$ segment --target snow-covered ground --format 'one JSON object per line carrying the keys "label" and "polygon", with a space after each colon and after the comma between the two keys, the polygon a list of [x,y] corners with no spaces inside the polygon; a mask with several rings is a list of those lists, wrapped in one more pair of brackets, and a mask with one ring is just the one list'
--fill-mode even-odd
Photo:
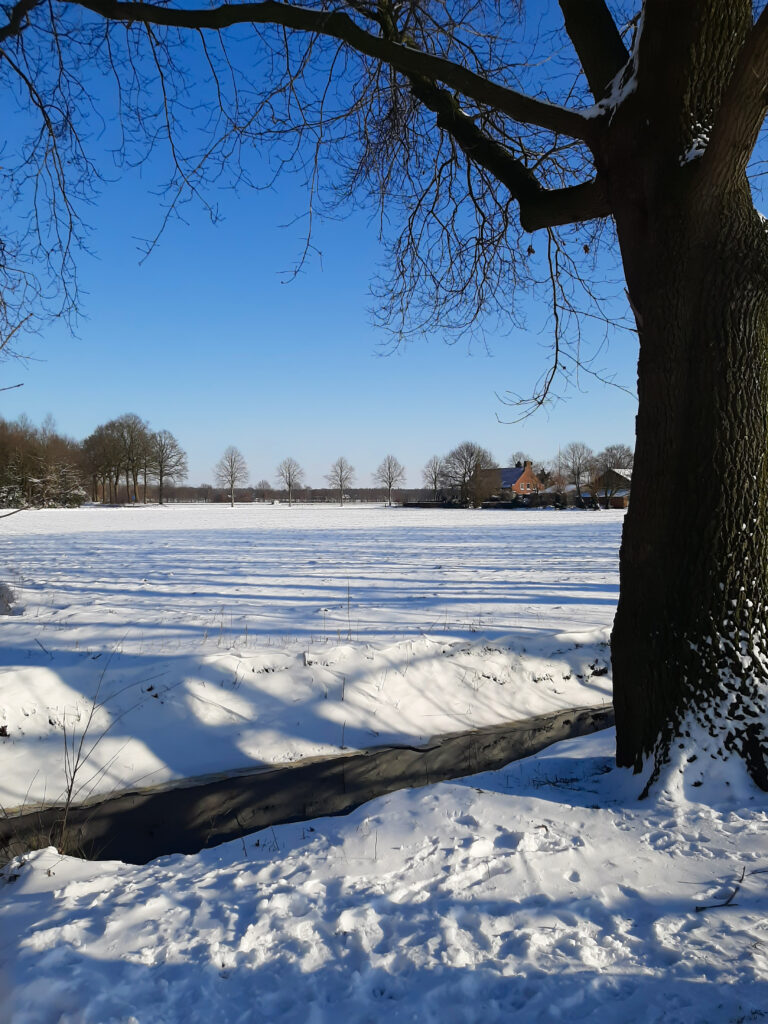
{"label": "snow-covered ground", "polygon": [[418,742],[432,735],[610,699],[606,645],[617,594],[617,553],[623,513],[582,513],[407,510],[372,506],[217,506],[61,509],[23,513],[2,522],[0,557],[22,614],[3,618],[0,633],[0,730],[0,803],[7,809],[60,800],[65,786],[64,733],[89,757],[76,778],[76,798],[179,778],[393,742]]}
{"label": "snow-covered ground", "polygon": [[[379,1024],[400,1021],[442,1024],[584,1021],[600,1024],[736,1024],[768,1018],[768,856],[765,812],[748,791],[716,806],[694,801],[678,787],[649,802],[637,802],[637,779],[612,767],[612,733],[602,733],[558,745],[502,771],[379,798],[346,817],[280,826],[198,855],[166,857],[143,867],[78,861],[45,849],[12,864],[0,880],[0,1019],[17,1024],[247,1024]],[[726,901],[738,884],[740,888],[729,907],[696,910]]]}
{"label": "snow-covered ground", "polygon": [[[0,872],[0,1023],[5,1024],[272,1024],[373,1024],[402,1021],[480,1024],[574,1020],[608,1024],[737,1024],[768,1019],[768,820],[765,797],[733,773],[691,787],[673,765],[655,795],[641,803],[639,778],[613,767],[613,734],[605,732],[554,746],[497,772],[385,796],[344,817],[280,826],[193,856],[166,857],[144,866],[79,861],[45,849],[17,859]],[[95,782],[108,788],[151,770],[153,779],[334,748],[342,721],[360,744],[441,731],[574,703],[598,703],[608,695],[605,641],[617,594],[617,549],[622,514],[426,512],[278,508],[90,510],[22,515],[7,520],[1,544],[23,614],[2,620],[0,702],[9,737],[0,741],[0,779],[12,803],[34,773],[47,773],[49,797],[63,723],[75,730],[99,685],[98,729],[112,726],[92,756],[116,738],[115,759]]]}

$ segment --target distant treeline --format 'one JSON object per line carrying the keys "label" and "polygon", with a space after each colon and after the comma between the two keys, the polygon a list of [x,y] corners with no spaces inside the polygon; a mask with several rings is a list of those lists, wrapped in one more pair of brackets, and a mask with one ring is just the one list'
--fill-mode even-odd
{"label": "distant treeline", "polygon": [[39,428],[23,415],[18,420],[9,422],[0,418],[0,504],[4,507],[45,506],[78,506],[88,497],[83,486],[82,447],[78,442],[58,434],[52,419],[48,417]]}
{"label": "distant treeline", "polygon": [[[50,416],[38,427],[25,416],[11,422],[0,418],[0,504],[6,508],[76,506],[86,501],[116,504],[158,502],[266,502],[427,501],[436,503],[479,504],[482,497],[477,488],[485,470],[500,466],[488,450],[472,442],[463,442],[444,455],[433,455],[422,469],[423,488],[404,487],[405,469],[394,455],[388,454],[371,474],[373,486],[357,486],[354,468],[342,455],[330,465],[325,486],[313,487],[306,484],[304,471],[296,460],[288,456],[275,468],[273,481],[263,478],[254,485],[248,485],[248,468],[240,451],[231,445],[211,472],[215,484],[188,485],[187,454],[172,433],[165,429],[155,430],[135,413],[127,413],[100,425],[81,442],[61,434]],[[583,443],[570,443],[551,460],[532,460],[523,452],[513,452],[504,465],[532,463],[541,486],[574,482],[579,493],[583,482],[610,468],[631,467],[633,453],[626,445],[612,445],[596,454]]]}
{"label": "distant treeline", "polygon": [[97,427],[85,440],[78,441],[60,434],[50,416],[38,427],[24,415],[15,421],[0,420],[0,503],[7,507],[77,506],[88,500],[108,502],[163,500],[164,491],[170,481],[183,481],[187,475],[186,453],[168,430],[153,431],[147,422],[134,414],[126,414]]}

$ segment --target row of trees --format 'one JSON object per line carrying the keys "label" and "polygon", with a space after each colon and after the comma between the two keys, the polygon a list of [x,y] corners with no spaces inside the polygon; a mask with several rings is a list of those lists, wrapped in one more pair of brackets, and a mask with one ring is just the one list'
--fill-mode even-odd
{"label": "row of trees", "polygon": [[[214,468],[215,482],[227,491],[231,505],[234,505],[236,488],[248,481],[248,470],[245,458],[236,446],[229,445]],[[293,503],[295,493],[306,486],[305,471],[294,457],[285,457],[276,468],[277,487],[287,492],[289,505]],[[405,468],[394,455],[387,454],[373,475],[373,480],[386,490],[388,504],[392,504],[393,490],[405,480]],[[343,455],[334,461],[325,477],[331,489],[337,492],[340,504],[344,502],[347,491],[355,481],[355,469]],[[270,491],[269,481],[263,479],[255,486],[265,499]]]}
{"label": "row of trees", "polygon": [[187,477],[187,455],[169,430],[152,430],[149,424],[134,413],[128,413],[97,427],[82,443],[61,434],[50,416],[38,428],[25,415],[14,421],[0,420],[0,504],[6,507],[77,506],[89,497],[94,501],[115,502],[153,499],[162,502],[169,482],[182,483]]}
{"label": "row of trees", "polygon": [[[583,442],[573,442],[563,448],[549,461],[536,461],[521,451],[513,452],[505,464],[512,466],[530,461],[543,488],[554,487],[563,492],[573,483],[577,494],[594,489],[610,470],[631,472],[633,457],[632,449],[623,444],[611,444],[597,454]],[[422,480],[429,497],[435,501],[453,501],[463,504],[478,504],[489,495],[481,475],[483,470],[497,468],[499,464],[488,450],[475,442],[464,441],[443,456],[433,455],[422,469]],[[299,494],[305,499],[311,494],[318,499],[328,495],[323,491],[307,487],[305,471],[295,458],[286,456],[275,469],[275,487],[262,478],[253,489],[244,489],[249,477],[246,460],[237,447],[229,445],[214,469],[215,483],[226,492],[233,506],[236,498],[243,500],[286,496],[290,505]],[[399,497],[420,498],[424,495],[420,490],[404,488],[406,469],[394,455],[387,454],[372,475],[373,483],[383,490],[390,506],[396,493]],[[355,482],[356,471],[346,457],[341,456],[334,461],[324,478],[341,505],[348,498]],[[356,488],[356,496],[371,497],[370,488]]]}
{"label": "row of trees", "polygon": [[[166,429],[154,430],[135,413],[127,413],[100,425],[80,443],[61,434],[50,415],[39,428],[24,416],[15,421],[0,420],[0,503],[6,507],[78,505],[89,497],[94,501],[166,501],[170,490],[176,500],[214,501],[221,496],[210,484],[182,488],[188,474],[187,455],[173,434]],[[341,504],[349,497],[365,500],[425,497],[420,489],[404,489],[406,469],[395,455],[387,454],[372,474],[373,487],[355,486],[356,470],[345,456],[338,456],[325,475],[326,488],[308,488],[304,467],[293,457],[285,457],[276,468],[273,482],[262,477],[254,487],[245,489],[249,476],[246,460],[238,448],[229,445],[213,470],[216,485],[231,501],[286,497],[290,505],[298,496],[323,500],[335,496]],[[591,487],[608,469],[630,470],[633,452],[626,445],[614,444],[595,454],[586,444],[573,442],[560,450],[555,458],[547,462],[534,460],[521,450],[511,453],[506,466],[530,460],[543,487],[575,485],[578,492]],[[477,443],[464,441],[443,456],[432,456],[421,471],[424,488],[431,499],[477,504],[486,496],[479,486],[479,472],[499,465],[490,452]]]}
{"label": "row of trees", "polygon": [[125,493],[128,501],[147,500],[149,484],[155,483],[159,503],[163,504],[165,488],[170,481],[183,482],[188,474],[187,456],[174,435],[165,428],[154,432],[148,423],[133,413],[128,413],[97,427],[82,443],[83,467],[90,480],[93,501],[118,501],[121,476],[125,482]]}

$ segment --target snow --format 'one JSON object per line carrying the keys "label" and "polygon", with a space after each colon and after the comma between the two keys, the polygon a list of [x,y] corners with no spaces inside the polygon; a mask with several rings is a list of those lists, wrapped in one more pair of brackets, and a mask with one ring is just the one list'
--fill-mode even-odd
{"label": "snow", "polygon": [[609,83],[607,96],[586,110],[581,111],[582,115],[588,118],[601,117],[606,114],[610,114],[611,119],[617,110],[625,100],[637,90],[638,84],[640,43],[644,26],[645,10],[644,5],[640,12],[632,43],[629,59]]}
{"label": "snow", "polygon": [[[168,1024],[438,1022],[564,1021],[688,1024],[758,1021],[768,1017],[768,863],[766,799],[748,782],[691,787],[675,761],[650,799],[639,800],[642,779],[614,766],[612,731],[561,743],[498,771],[381,797],[344,816],[274,827],[196,855],[164,857],[144,866],[82,861],[45,848],[16,859],[0,871],[0,1022],[11,1024]],[[29,513],[8,520],[1,543],[21,612],[2,621],[2,711],[10,736],[0,741],[1,779],[13,799],[34,771],[54,775],[52,747],[61,745],[61,727],[45,723],[85,710],[101,675],[105,742],[117,743],[110,786],[157,763],[157,774],[180,774],[215,761],[334,747],[327,725],[353,696],[360,741],[369,722],[385,716],[387,737],[492,716],[605,699],[609,683],[604,646],[617,592],[617,549],[623,513],[213,507]],[[136,704],[123,712],[121,689]]]}
{"label": "snow", "polygon": [[65,790],[64,735],[77,746],[91,716],[83,749],[90,756],[76,778],[77,799],[174,779],[388,743],[425,741],[429,736],[610,699],[607,643],[618,587],[616,564],[622,514],[390,509],[374,506],[222,506],[56,509],[23,513],[5,522],[0,548],[22,614],[6,619],[0,632],[0,723],[9,735],[0,741],[0,804],[7,809],[60,800]]}
{"label": "snow", "polygon": [[765,812],[748,799],[716,807],[689,802],[679,793],[665,791],[652,802],[638,802],[636,778],[612,767],[613,736],[603,733],[560,744],[504,770],[380,798],[345,817],[281,826],[194,856],[164,858],[143,867],[81,861],[42,849],[10,865],[0,886],[0,957],[7,1018],[13,1024],[145,1022],[395,1022],[609,1021],[682,1023],[763,1020],[768,999],[768,859]]}

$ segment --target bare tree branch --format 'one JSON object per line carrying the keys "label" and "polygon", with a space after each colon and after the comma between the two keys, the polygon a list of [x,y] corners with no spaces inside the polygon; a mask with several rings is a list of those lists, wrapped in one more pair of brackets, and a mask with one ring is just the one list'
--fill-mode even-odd
{"label": "bare tree branch", "polygon": [[[579,131],[602,132],[605,118],[586,118],[567,107],[587,102],[583,83],[549,88],[534,53],[535,35],[527,39],[515,18],[469,0],[456,0],[456,7],[385,0],[296,0],[300,6],[267,0],[193,11],[163,6],[161,0],[137,4],[112,0],[68,0],[32,7],[22,30],[4,46],[31,102],[18,105],[43,128],[5,169],[19,209],[29,210],[29,229],[16,247],[28,265],[46,266],[51,284],[72,289],[65,312],[76,308],[76,282],[69,241],[84,245],[79,215],[106,178],[83,147],[98,137],[90,125],[98,119],[119,168],[143,166],[151,155],[168,176],[157,185],[165,207],[156,233],[144,241],[149,253],[171,217],[182,217],[184,203],[195,199],[215,222],[219,213],[205,187],[221,180],[226,186],[270,187],[285,169],[305,176],[304,244],[298,267],[313,252],[312,233],[317,214],[333,215],[344,206],[375,203],[380,215],[380,236],[391,252],[391,277],[374,285],[382,300],[373,316],[389,331],[390,345],[434,328],[469,341],[510,323],[521,326],[524,316],[516,312],[516,295],[540,275],[540,262],[525,232],[587,223],[577,251],[590,251],[612,213],[602,179],[596,177],[589,145],[558,132],[560,112],[576,118]],[[94,101],[98,91],[81,88],[83,71],[92,68],[114,94],[116,116],[109,130]],[[545,126],[520,124],[492,101],[503,90],[500,106],[530,102]],[[265,180],[253,180],[253,148],[269,155]],[[250,46],[246,60],[232,59],[227,46]],[[181,63],[181,55],[202,62],[202,75]],[[223,27],[239,23],[245,28],[228,41]],[[39,199],[35,183],[48,176],[48,194]],[[180,26],[194,16],[199,24],[189,31]],[[50,314],[39,297],[40,323]],[[5,316],[11,332],[22,318]]]}
{"label": "bare tree branch", "polygon": [[409,76],[414,94],[426,107],[437,114],[437,126],[451,133],[468,157],[491,172],[497,180],[506,186],[510,193],[520,204],[522,227],[528,231],[611,215],[611,209],[605,189],[597,180],[572,187],[551,191],[543,189],[531,170],[485,132],[461,109],[457,100],[446,90],[440,88],[421,76]]}
{"label": "bare tree branch", "polygon": [[219,30],[238,24],[271,24],[336,38],[363,54],[381,61],[404,74],[425,76],[444,83],[479,103],[490,106],[519,122],[534,125],[587,142],[594,137],[595,121],[578,112],[534,98],[490,80],[441,56],[424,52],[367,32],[342,10],[330,12],[306,9],[274,0],[263,0],[257,3],[226,4],[215,8],[182,10],[146,3],[115,0],[66,0],[66,2],[86,8],[107,19],[186,28]]}
{"label": "bare tree branch", "polygon": [[604,0],[559,0],[567,31],[582,66],[592,94],[597,102],[607,95],[610,83],[629,60],[629,55]]}
{"label": "bare tree branch", "polygon": [[543,228],[551,228],[611,216],[612,210],[605,187],[601,179],[596,178],[585,183],[560,189],[541,189],[521,207],[520,215],[523,228],[530,232]]}
{"label": "bare tree branch", "polygon": [[36,7],[41,4],[44,0],[20,0],[9,10],[7,23],[0,28],[0,43],[22,31],[28,14]]}

